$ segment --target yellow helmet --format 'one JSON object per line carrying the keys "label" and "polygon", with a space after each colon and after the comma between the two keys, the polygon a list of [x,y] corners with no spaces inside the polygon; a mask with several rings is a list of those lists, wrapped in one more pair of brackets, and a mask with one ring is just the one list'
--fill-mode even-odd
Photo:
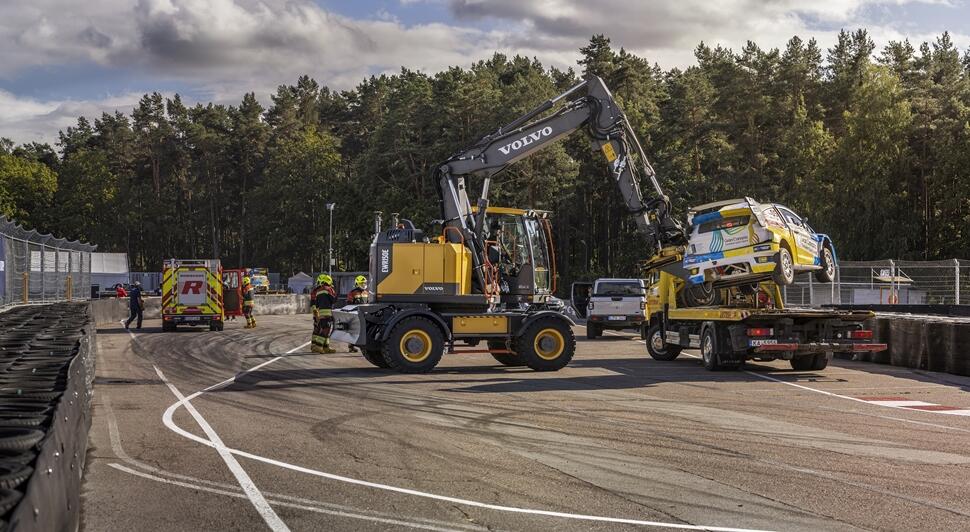
{"label": "yellow helmet", "polygon": [[318,285],[332,285],[333,281],[331,276],[326,274],[319,274],[316,280]]}
{"label": "yellow helmet", "polygon": [[355,279],[355,286],[361,288],[365,288],[367,283],[367,279],[366,277],[362,275],[358,275]]}
{"label": "yellow helmet", "polygon": [[244,276],[242,280],[242,284],[245,285],[243,286],[251,284],[251,280],[248,276]]}

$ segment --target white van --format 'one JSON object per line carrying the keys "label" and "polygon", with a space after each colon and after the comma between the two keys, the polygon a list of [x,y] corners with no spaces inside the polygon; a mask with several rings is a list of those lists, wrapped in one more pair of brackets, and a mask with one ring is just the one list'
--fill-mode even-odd
{"label": "white van", "polygon": [[643,279],[631,279],[603,278],[595,281],[587,307],[587,339],[594,339],[601,335],[604,330],[634,330],[639,331],[645,320],[646,296],[646,288]]}

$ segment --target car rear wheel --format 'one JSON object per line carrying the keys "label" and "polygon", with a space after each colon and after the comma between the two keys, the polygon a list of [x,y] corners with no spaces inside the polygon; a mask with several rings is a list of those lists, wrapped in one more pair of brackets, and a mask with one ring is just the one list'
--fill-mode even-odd
{"label": "car rear wheel", "polygon": [[587,324],[586,329],[586,339],[595,339],[602,334],[602,330],[596,325],[591,324]]}
{"label": "car rear wheel", "polygon": [[771,278],[779,285],[785,286],[790,285],[794,282],[795,274],[795,269],[793,259],[790,251],[785,247],[781,247],[779,251],[776,255],[776,265]]}
{"label": "car rear wheel", "polygon": [[828,244],[824,244],[820,257],[820,264],[823,268],[815,272],[816,279],[822,283],[830,283],[835,281],[836,273],[836,262],[831,248]]}

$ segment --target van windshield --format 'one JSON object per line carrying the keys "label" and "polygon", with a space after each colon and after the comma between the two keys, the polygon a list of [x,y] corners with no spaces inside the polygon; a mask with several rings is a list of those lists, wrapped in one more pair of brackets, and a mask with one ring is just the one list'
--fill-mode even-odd
{"label": "van windshield", "polygon": [[607,281],[596,284],[596,296],[640,296],[644,295],[643,289],[638,282],[626,281]]}

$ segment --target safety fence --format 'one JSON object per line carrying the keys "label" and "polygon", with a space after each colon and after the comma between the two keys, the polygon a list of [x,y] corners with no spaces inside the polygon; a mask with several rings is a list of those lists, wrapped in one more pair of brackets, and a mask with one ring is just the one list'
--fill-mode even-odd
{"label": "safety fence", "polygon": [[0,307],[17,304],[50,302],[62,300],[86,299],[90,296],[91,278],[91,253],[96,250],[96,246],[76,241],[71,241],[27,229],[0,215]]}
{"label": "safety fence", "polygon": [[970,305],[970,260],[950,259],[939,261],[903,261],[895,260],[873,261],[844,261],[839,264],[835,283],[819,283],[813,273],[799,274],[794,284],[783,288],[786,306],[816,307],[831,304],[856,305]]}

